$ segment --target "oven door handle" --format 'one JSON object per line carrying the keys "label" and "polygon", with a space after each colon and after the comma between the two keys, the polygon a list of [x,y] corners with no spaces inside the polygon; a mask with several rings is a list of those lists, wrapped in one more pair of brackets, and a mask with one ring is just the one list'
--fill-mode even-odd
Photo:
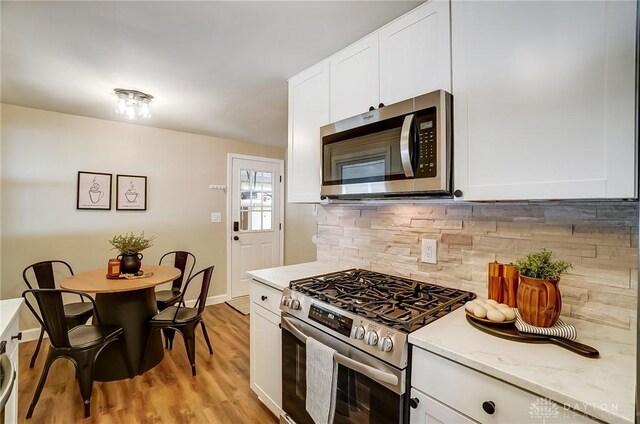
{"label": "oven door handle", "polygon": [[404,173],[407,178],[414,178],[414,173],[410,154],[411,142],[410,137],[415,114],[410,114],[405,117],[402,127],[400,138],[400,153],[402,165]]}
{"label": "oven door handle", "polygon": [[16,378],[16,373],[14,367],[6,353],[2,353],[0,356],[0,366],[2,369],[2,379],[0,383],[0,411],[3,409],[9,398],[11,394],[14,387],[14,383]]}
{"label": "oven door handle", "polygon": [[[398,385],[398,377],[395,375],[361,363],[336,352],[334,355],[334,360],[338,363],[354,371],[358,372],[371,379],[380,383],[392,385]],[[283,327],[302,342],[306,344],[307,336],[294,325],[288,317],[282,317],[282,322],[286,325]]]}

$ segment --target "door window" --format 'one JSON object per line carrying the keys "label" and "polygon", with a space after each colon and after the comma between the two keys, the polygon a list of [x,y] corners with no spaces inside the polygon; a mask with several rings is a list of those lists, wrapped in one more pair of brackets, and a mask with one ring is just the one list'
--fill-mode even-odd
{"label": "door window", "polygon": [[273,225],[272,203],[273,193],[273,172],[240,169],[240,231],[258,231],[273,230]]}

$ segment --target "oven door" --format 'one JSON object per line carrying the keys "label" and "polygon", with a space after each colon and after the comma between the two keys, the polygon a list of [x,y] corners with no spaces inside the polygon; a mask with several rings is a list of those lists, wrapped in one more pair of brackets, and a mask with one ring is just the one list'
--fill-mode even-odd
{"label": "oven door", "polygon": [[306,382],[306,337],[311,337],[337,350],[338,375],[334,424],[375,424],[404,423],[408,421],[407,398],[405,383],[405,371],[397,369],[380,361],[374,357],[358,350],[322,331],[287,314],[282,315],[282,362],[283,410],[286,415],[282,417],[281,422],[294,422],[298,424],[314,424],[306,409],[306,386],[314,382]]}

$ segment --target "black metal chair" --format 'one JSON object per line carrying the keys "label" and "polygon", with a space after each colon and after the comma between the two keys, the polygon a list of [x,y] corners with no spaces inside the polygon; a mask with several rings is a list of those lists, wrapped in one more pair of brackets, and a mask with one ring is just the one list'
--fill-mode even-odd
{"label": "black metal chair", "polygon": [[[96,358],[104,348],[110,343],[117,340],[120,344],[130,377],[134,377],[133,370],[126,351],[122,327],[100,326],[100,318],[94,301],[90,296],[77,291],[57,289],[29,289],[22,294],[28,307],[49,335],[50,344],[44,368],[26,416],[27,419],[31,418],[44,386],[51,365],[59,358],[66,358],[74,364],[82,398],[84,403],[84,414],[85,418],[90,416],[90,404],[93,382],[93,371]],[[69,330],[67,326],[62,295],[64,293],[74,294],[89,300],[95,311],[94,322],[98,325],[79,325]],[[38,308],[38,313],[29,300],[29,293],[35,298]]]}
{"label": "black metal chair", "polygon": [[[32,271],[37,287],[41,289],[55,289],[56,285],[54,271],[54,264],[61,264],[67,269],[71,276],[75,275],[69,263],[59,260],[40,261],[27,267],[23,271],[23,278],[29,289],[34,289],[34,284],[28,279]],[[93,314],[94,309],[91,302],[85,302],[81,296],[81,302],[75,302],[64,304],[64,314],[67,325],[67,329],[71,329],[79,325],[85,324]],[[45,330],[42,326],[37,344],[33,355],[31,359],[29,367],[33,368],[35,364],[42,342]]]}
{"label": "black metal chair", "polygon": [[[191,277],[187,282],[180,298],[180,304],[177,306],[170,306],[159,313],[150,320],[151,327],[142,363],[145,363],[151,337],[154,331],[165,329],[171,329],[180,332],[184,341],[188,357],[192,370],[192,375],[196,376],[195,357],[195,331],[198,325],[201,325],[206,343],[211,355],[213,351],[202,316],[206,305],[206,300],[214,268],[214,265],[200,271]],[[201,290],[195,305],[192,307],[181,306],[184,300],[184,296],[190,283],[202,274],[202,281]],[[174,345],[172,339],[168,341],[170,348]]]}
{"label": "black metal chair", "polygon": [[[188,281],[191,277],[196,262],[196,258],[192,253],[184,251],[172,251],[163,255],[158,263],[161,265],[165,259],[169,260],[170,255],[174,256],[173,266],[181,271],[181,275],[172,282],[172,286],[170,290],[160,290],[155,292],[157,307],[160,312],[168,307],[176,304],[181,296],[181,290],[183,281]],[[186,272],[188,268],[188,273]]]}

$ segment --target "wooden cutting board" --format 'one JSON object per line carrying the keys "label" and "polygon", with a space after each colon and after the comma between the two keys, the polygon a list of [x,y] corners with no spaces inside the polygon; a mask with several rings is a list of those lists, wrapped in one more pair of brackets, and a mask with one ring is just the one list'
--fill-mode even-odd
{"label": "wooden cutting board", "polygon": [[514,341],[528,343],[547,343],[554,344],[586,357],[593,358],[599,358],[599,351],[585,344],[574,341],[558,337],[520,332],[514,324],[506,326],[494,326],[481,323],[474,320],[467,316],[466,319],[472,326],[482,331],[495,336]]}

